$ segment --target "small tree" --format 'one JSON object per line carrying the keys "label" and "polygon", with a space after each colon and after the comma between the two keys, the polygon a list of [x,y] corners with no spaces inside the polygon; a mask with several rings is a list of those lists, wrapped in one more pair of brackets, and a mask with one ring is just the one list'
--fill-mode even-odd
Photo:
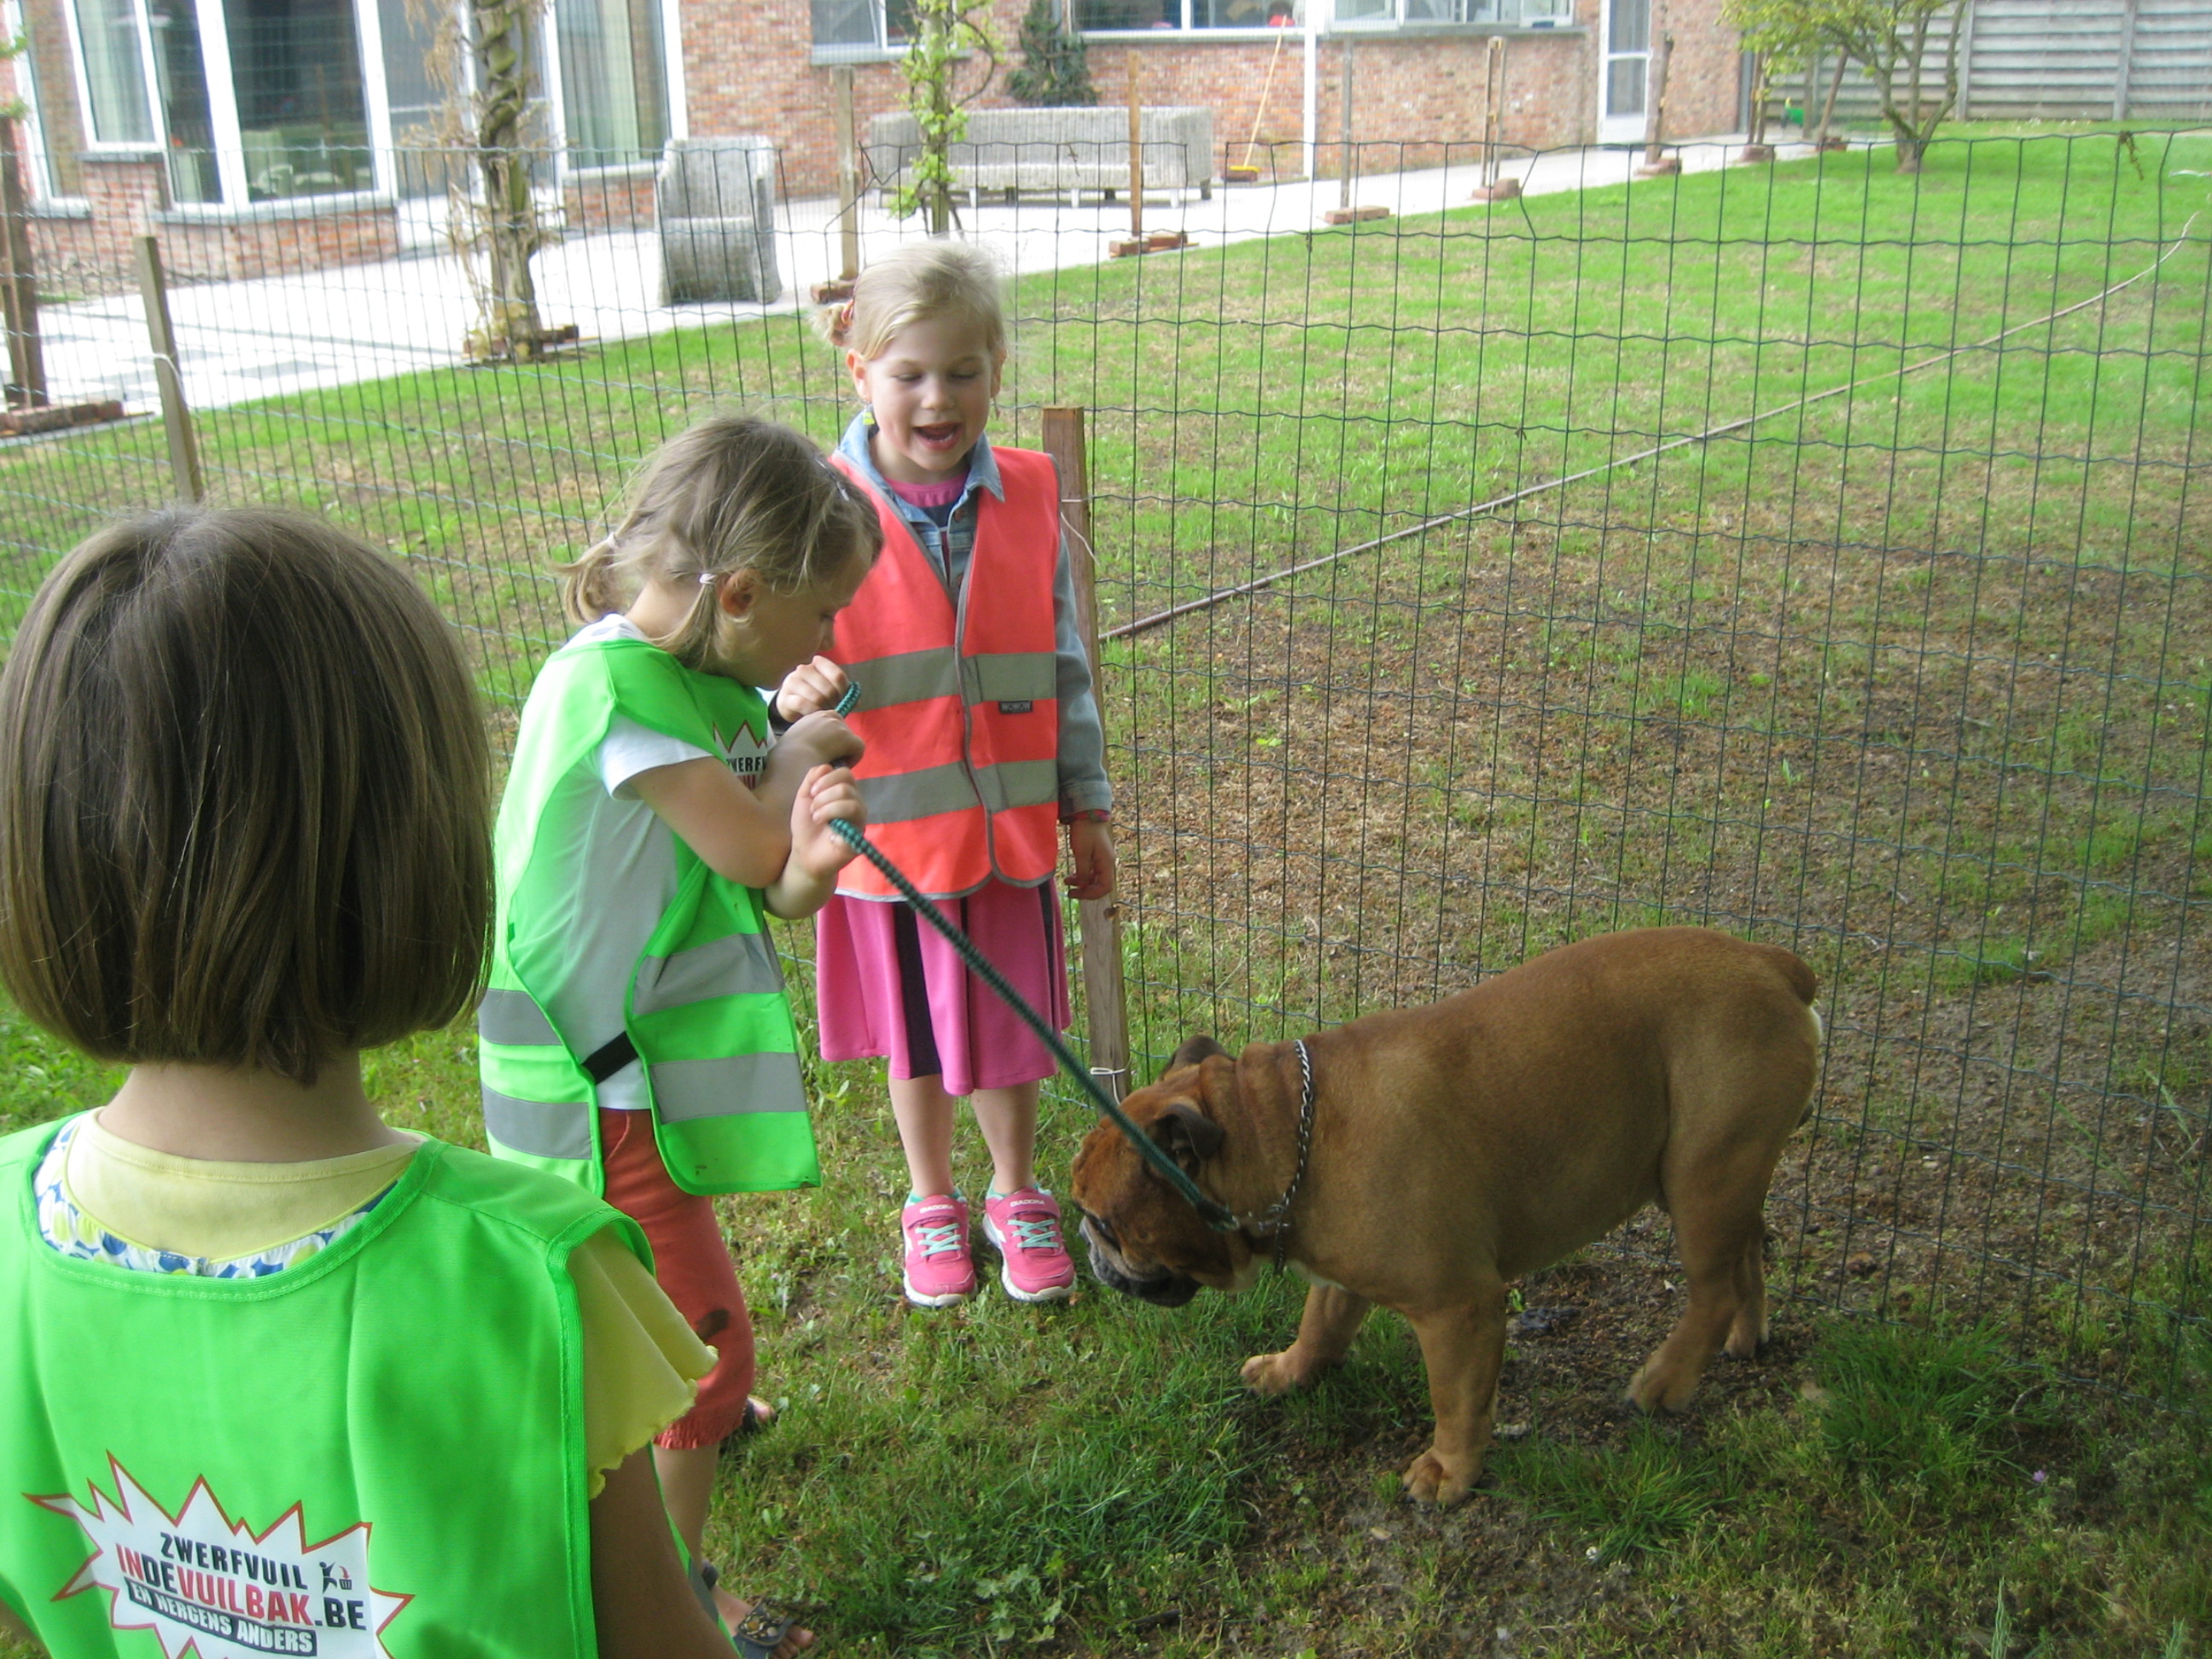
{"label": "small tree", "polygon": [[[1898,171],[1918,173],[1924,151],[1938,126],[1957,106],[1958,0],[1723,0],[1723,15],[1741,32],[1745,46],[1793,64],[1807,61],[1815,51],[1831,51],[1857,62],[1877,86],[1882,118],[1896,138]],[[1939,97],[1924,88],[1933,54],[1941,50],[1942,90]]]}
{"label": "small tree", "polygon": [[[1821,25],[1823,39],[1861,64],[1879,88],[1882,116],[1897,140],[1897,170],[1909,174],[1920,173],[1923,154],[1937,127],[1958,105],[1957,64],[1961,0],[1856,0],[1832,7],[1833,15]],[[1923,85],[1940,24],[1942,70],[1941,96],[1929,95]]]}
{"label": "small tree", "polygon": [[411,0],[415,16],[435,28],[430,67],[447,94],[435,131],[454,163],[447,170],[447,240],[464,264],[477,304],[477,319],[465,338],[464,353],[474,361],[527,361],[541,354],[546,341],[531,266],[535,252],[562,240],[559,228],[538,210],[533,174],[550,153],[532,64],[547,0],[464,0],[448,6],[434,0]]}
{"label": "small tree", "polygon": [[[953,175],[950,159],[953,146],[966,136],[966,108],[986,92],[1000,65],[998,46],[987,24],[988,0],[911,0],[910,45],[900,64],[908,86],[908,106],[919,127],[921,150],[909,168],[907,181],[890,193],[887,205],[897,217],[924,212],[931,236],[947,235],[953,222]],[[964,59],[980,58],[981,71],[963,95],[957,88]]]}
{"label": "small tree", "polygon": [[1088,73],[1086,48],[1081,36],[1064,29],[1060,0],[1031,0],[1020,28],[1018,44],[1024,63],[1008,75],[1008,90],[1017,100],[1036,106],[1086,106],[1097,104],[1097,94]]}

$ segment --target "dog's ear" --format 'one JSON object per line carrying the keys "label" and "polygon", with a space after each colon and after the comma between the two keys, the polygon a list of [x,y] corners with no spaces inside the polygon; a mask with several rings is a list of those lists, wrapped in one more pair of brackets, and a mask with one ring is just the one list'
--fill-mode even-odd
{"label": "dog's ear", "polygon": [[1171,1100],[1149,1128],[1153,1139],[1188,1173],[1195,1175],[1201,1165],[1218,1152],[1225,1138],[1223,1128],[1186,1097]]}
{"label": "dog's ear", "polygon": [[1196,1064],[1211,1056],[1225,1054],[1227,1051],[1208,1034],[1195,1034],[1185,1041],[1171,1055],[1163,1073],[1184,1066]]}

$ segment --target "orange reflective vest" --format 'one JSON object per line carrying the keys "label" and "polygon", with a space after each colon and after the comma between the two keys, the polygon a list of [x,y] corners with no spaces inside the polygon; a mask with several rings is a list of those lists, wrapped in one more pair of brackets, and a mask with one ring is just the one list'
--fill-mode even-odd
{"label": "orange reflective vest", "polygon": [[[855,772],[867,811],[869,838],[927,896],[943,898],[971,893],[994,878],[1031,886],[1049,878],[1056,862],[1059,789],[1057,674],[1054,587],[1059,533],[1059,484],[1053,459],[1041,453],[994,447],[1005,496],[978,491],[975,538],[957,604],[892,501],[875,496],[885,544],[872,570],[836,623],[836,654],[861,692],[848,721],[868,747]],[[871,863],[855,859],[839,876],[839,892],[883,899],[897,895]],[[866,481],[849,460],[832,458],[858,483]]]}

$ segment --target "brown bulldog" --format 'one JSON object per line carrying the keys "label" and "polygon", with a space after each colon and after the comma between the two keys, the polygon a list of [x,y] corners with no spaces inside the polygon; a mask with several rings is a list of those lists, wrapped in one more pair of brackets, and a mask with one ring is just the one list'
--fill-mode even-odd
{"label": "brown bulldog", "polygon": [[1790,951],[1679,927],[1603,935],[1560,948],[1430,1006],[1374,1014],[1296,1043],[1254,1043],[1234,1059],[1207,1036],[1186,1042],[1159,1081],[1130,1096],[1127,1115],[1243,1224],[1237,1232],[1212,1231],[1109,1123],[1093,1130],[1074,1163],[1073,1186],[1097,1277],[1110,1286],[1165,1306],[1182,1306],[1201,1287],[1247,1289],[1270,1261],[1287,1261],[1312,1284],[1294,1345],[1246,1361],[1244,1381],[1263,1395],[1297,1388],[1343,1356],[1372,1303],[1402,1313],[1420,1340],[1436,1420],[1435,1439],[1402,1477],[1415,1499],[1456,1503],[1479,1476],[1491,1437],[1510,1282],[1596,1240],[1652,1202],[1670,1214],[1689,1289],[1686,1310],[1627,1386],[1638,1408],[1681,1409],[1717,1349],[1748,1357],[1766,1337],[1762,1206],[1785,1139],[1808,1114],[1820,1039],[1814,973]]}

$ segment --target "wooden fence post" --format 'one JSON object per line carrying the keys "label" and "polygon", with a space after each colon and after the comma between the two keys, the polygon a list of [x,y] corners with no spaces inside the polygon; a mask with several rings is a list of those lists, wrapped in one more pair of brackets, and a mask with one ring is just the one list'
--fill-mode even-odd
{"label": "wooden fence post", "polygon": [[184,395],[167,298],[165,280],[156,237],[148,234],[136,238],[137,270],[151,346],[173,482],[180,499],[198,502],[204,495],[201,467],[191,414]]}
{"label": "wooden fence post", "polygon": [[1666,155],[1663,147],[1664,113],[1674,40],[1671,30],[1662,29],[1650,66],[1645,159],[1635,171],[1638,177],[1668,176],[1680,172],[1680,157]]}
{"label": "wooden fence post", "polygon": [[850,283],[860,273],[860,249],[859,217],[861,176],[854,98],[855,71],[846,64],[834,69],[838,134],[838,167],[841,202],[841,281]]}
{"label": "wooden fence post", "polygon": [[1356,161],[1353,142],[1355,102],[1354,84],[1355,42],[1347,34],[1342,46],[1340,135],[1343,141],[1343,161],[1340,171],[1340,209],[1347,210],[1352,205],[1353,181]]}
{"label": "wooden fence post", "polygon": [[[1081,957],[1091,1073],[1118,1103],[1130,1088],[1130,1049],[1122,965],[1121,912],[1117,901],[1079,901]],[[1096,685],[1100,668],[1095,561],[1092,555],[1084,409],[1046,408],[1042,412],[1042,447],[1057,463],[1061,492],[1061,522],[1068,550],[1081,633],[1085,641]]]}
{"label": "wooden fence post", "polygon": [[1522,190],[1518,179],[1502,176],[1502,119],[1506,77],[1506,42],[1502,36],[1490,37],[1485,64],[1485,108],[1482,126],[1480,180],[1468,199],[1475,201],[1502,202],[1516,198]]}
{"label": "wooden fence post", "polygon": [[840,273],[810,287],[810,298],[818,306],[851,300],[860,263],[860,202],[863,188],[862,156],[858,137],[854,97],[854,70],[849,64],[831,67],[834,118],[836,128],[840,251]]}
{"label": "wooden fence post", "polygon": [[1141,52],[1133,50],[1128,53],[1127,92],[1128,129],[1130,239],[1140,244],[1144,240],[1143,218],[1144,180],[1141,118],[1142,114],[1140,64]]}
{"label": "wooden fence post", "polygon": [[49,403],[37,313],[37,288],[26,204],[19,168],[15,120],[0,115],[0,318],[4,319],[8,352],[8,383],[0,397],[0,407],[38,408]]}

